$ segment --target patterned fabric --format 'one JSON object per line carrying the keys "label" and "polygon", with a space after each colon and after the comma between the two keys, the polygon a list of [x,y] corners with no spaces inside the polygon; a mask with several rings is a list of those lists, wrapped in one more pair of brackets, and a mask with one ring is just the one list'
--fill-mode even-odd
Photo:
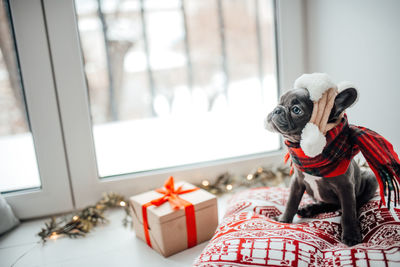
{"label": "patterned fabric", "polygon": [[[340,215],[339,211],[321,214],[311,219],[301,219],[296,215],[293,224],[280,223],[268,218],[282,215],[290,190],[282,188],[259,188],[245,191],[235,195],[231,200],[226,213],[214,236],[202,253],[194,262],[194,266],[202,267],[257,266],[400,266],[400,209],[379,208],[379,194],[360,209],[359,217],[363,239],[363,243],[349,248],[340,241],[341,234]],[[305,205],[312,202],[311,198],[306,193],[300,205]]]}
{"label": "patterned fabric", "polygon": [[311,158],[305,155],[299,144],[285,141],[289,151],[292,162],[298,169],[309,174],[320,177],[332,177],[344,174],[354,156],[361,151],[375,175],[379,184],[382,204],[386,204],[384,196],[387,190],[388,194],[387,199],[388,207],[390,208],[391,193],[394,192],[394,201],[395,205],[400,204],[399,190],[400,174],[400,161],[398,156],[394,150],[392,144],[379,134],[366,128],[348,124],[346,114],[342,119],[341,123],[326,133],[327,144],[322,153],[315,157]]}

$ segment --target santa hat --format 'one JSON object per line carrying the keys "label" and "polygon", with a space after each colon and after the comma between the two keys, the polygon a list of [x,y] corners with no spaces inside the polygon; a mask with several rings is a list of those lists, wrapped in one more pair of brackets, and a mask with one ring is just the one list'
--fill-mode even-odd
{"label": "santa hat", "polygon": [[355,88],[350,82],[343,82],[337,85],[336,85],[326,73],[313,73],[311,74],[304,74],[297,79],[294,84],[294,88],[303,88],[308,90],[310,97],[314,104],[313,110],[311,118],[302,131],[300,145],[306,156],[313,157],[319,155],[323,150],[326,145],[326,140],[325,136],[326,132],[333,128],[336,124],[332,123],[328,123],[330,113],[333,106],[335,98],[339,91],[349,88]]}

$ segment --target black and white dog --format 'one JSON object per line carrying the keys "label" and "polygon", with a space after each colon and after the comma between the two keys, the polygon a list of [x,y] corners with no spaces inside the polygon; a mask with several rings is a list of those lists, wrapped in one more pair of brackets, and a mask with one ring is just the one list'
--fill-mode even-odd
{"label": "black and white dog", "polygon": [[[337,176],[328,178],[312,176],[294,167],[294,175],[291,182],[290,193],[286,208],[284,212],[278,219],[279,222],[291,223],[296,213],[303,217],[311,217],[317,214],[341,209],[342,213],[341,221],[342,229],[342,242],[350,246],[360,243],[362,240],[357,212],[359,208],[373,197],[376,191],[378,185],[375,177],[373,173],[369,171],[362,171],[353,159],[347,170],[344,174]],[[310,120],[313,110],[313,102],[310,98],[310,94],[308,90],[302,88],[289,90],[281,96],[279,103],[275,109],[267,115],[266,125],[267,129],[280,133],[287,140],[293,143],[300,143],[303,129]],[[329,122],[335,122],[344,111],[357,100],[357,91],[353,88],[347,88],[336,95],[329,117]],[[299,209],[299,204],[305,191],[315,199],[315,203]]]}

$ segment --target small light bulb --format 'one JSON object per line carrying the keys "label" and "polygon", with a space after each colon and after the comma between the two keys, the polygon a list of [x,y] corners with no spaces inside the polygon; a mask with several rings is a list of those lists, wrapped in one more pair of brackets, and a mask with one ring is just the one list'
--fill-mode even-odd
{"label": "small light bulb", "polygon": [[246,178],[248,178],[246,179],[250,181],[251,180],[254,178],[253,174],[249,174],[249,176],[248,174]]}
{"label": "small light bulb", "polygon": [[203,180],[202,183],[202,185],[206,187],[210,185],[208,184],[210,184],[208,180]]}
{"label": "small light bulb", "polygon": [[229,183],[226,187],[227,190],[229,191],[233,189],[233,186],[230,184]]}
{"label": "small light bulb", "polygon": [[74,216],[73,216],[72,220],[75,221],[77,221],[79,218],[80,217],[76,215]]}
{"label": "small light bulb", "polygon": [[257,170],[257,173],[262,173],[263,172],[263,168],[261,167],[260,166]]}
{"label": "small light bulb", "polygon": [[54,240],[58,238],[59,236],[56,232],[52,232],[49,238]]}
{"label": "small light bulb", "polygon": [[126,202],[125,201],[121,201],[119,204],[120,206],[125,207],[126,206]]}

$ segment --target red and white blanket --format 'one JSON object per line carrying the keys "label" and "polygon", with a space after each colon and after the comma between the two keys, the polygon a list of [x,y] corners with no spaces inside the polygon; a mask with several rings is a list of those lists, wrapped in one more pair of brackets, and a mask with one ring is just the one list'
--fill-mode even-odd
{"label": "red and white blanket", "polygon": [[[359,214],[363,243],[350,247],[340,242],[341,230],[339,211],[319,215],[311,219],[298,218],[297,214],[292,224],[280,223],[269,218],[282,214],[289,194],[288,188],[260,188],[247,190],[237,194],[230,200],[227,211],[214,236],[202,253],[194,262],[194,266],[210,267],[217,266],[357,266],[400,266],[400,209],[392,207],[390,211],[385,207],[379,208],[380,199],[378,194],[368,203],[361,208]],[[311,198],[306,193],[300,205],[304,205],[312,202]]]}

